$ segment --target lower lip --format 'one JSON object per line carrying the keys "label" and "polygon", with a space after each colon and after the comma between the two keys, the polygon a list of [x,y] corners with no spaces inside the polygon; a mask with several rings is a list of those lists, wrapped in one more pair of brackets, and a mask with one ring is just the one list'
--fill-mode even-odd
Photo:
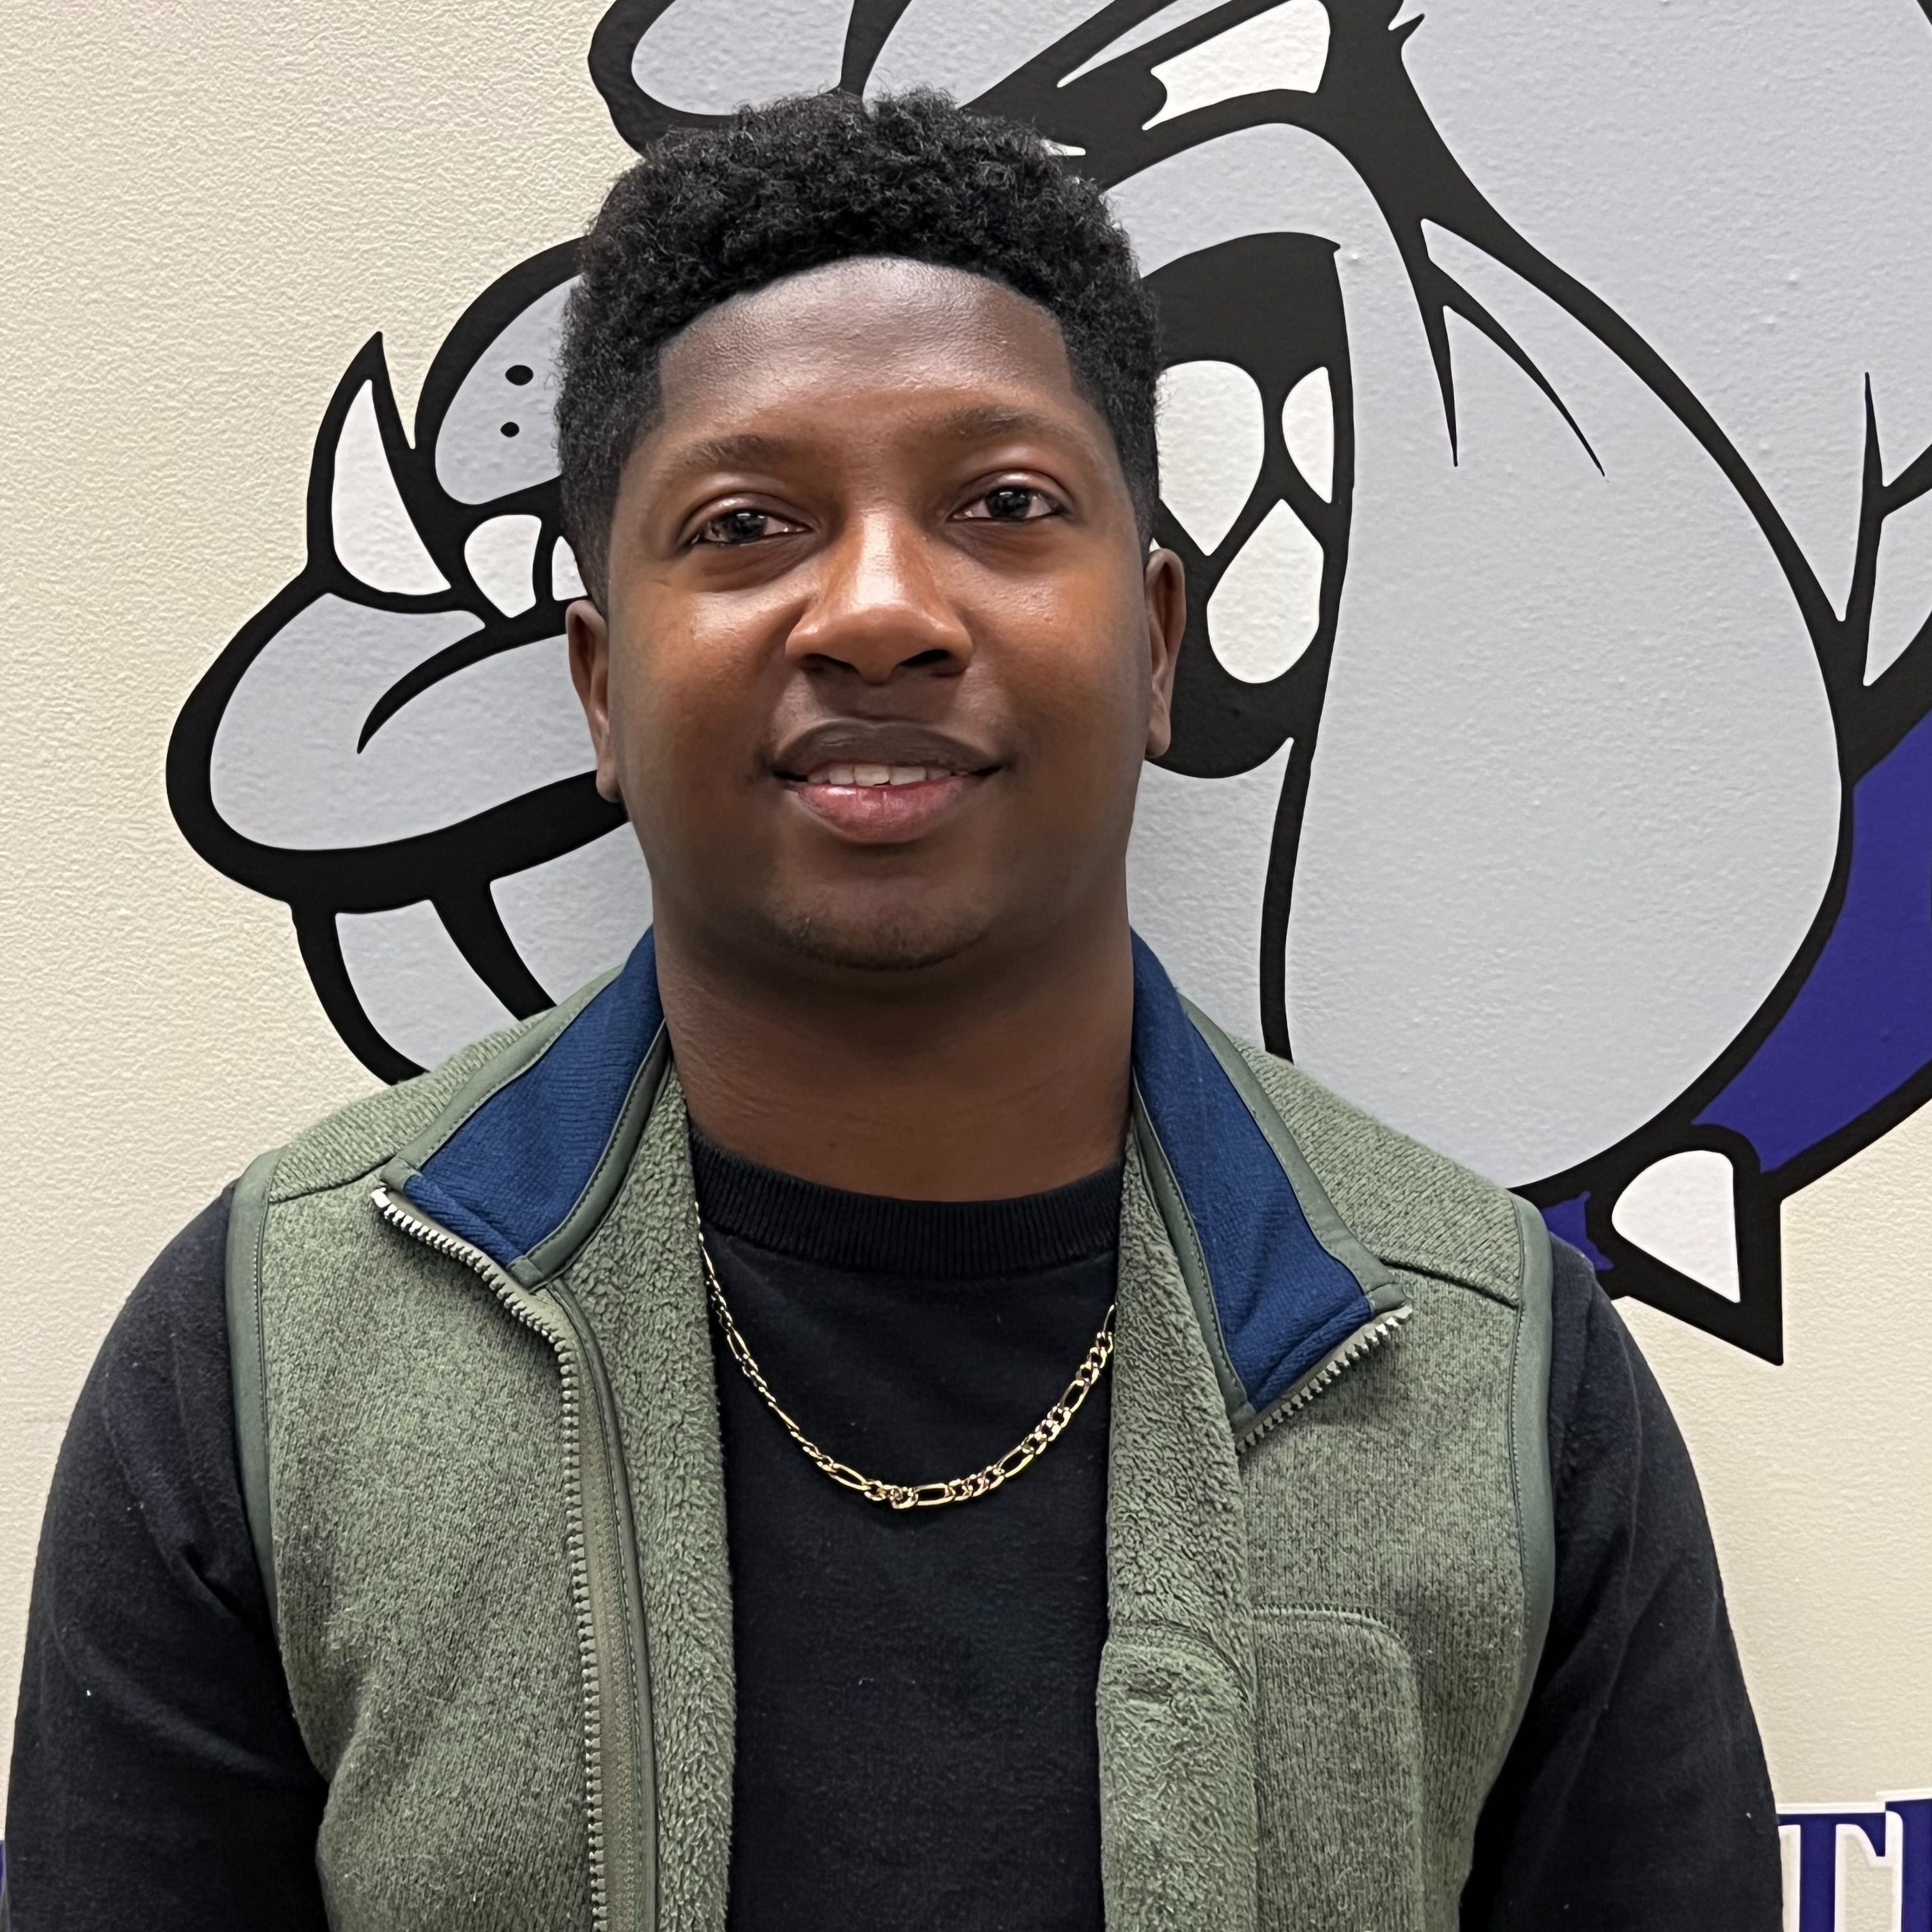
{"label": "lower lip", "polygon": [[791,783],[787,787],[806,808],[826,826],[846,838],[860,842],[884,843],[903,842],[920,835],[969,790],[982,782],[982,775],[968,774],[900,785],[849,786]]}

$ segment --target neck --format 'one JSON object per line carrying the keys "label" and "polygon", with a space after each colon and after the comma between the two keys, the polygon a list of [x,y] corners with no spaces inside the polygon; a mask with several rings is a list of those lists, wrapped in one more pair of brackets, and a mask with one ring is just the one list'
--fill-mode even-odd
{"label": "neck", "polygon": [[1119,1157],[1127,1123],[1133,998],[1130,945],[1124,892],[1108,915],[993,958],[983,946],[937,968],[902,973],[746,970],[741,953],[693,944],[677,919],[659,917],[656,938],[659,988],[686,1103],[698,1128],[717,1144],[781,1172],[854,1192],[923,1200],[990,1200],[1045,1191],[1092,1174]]}

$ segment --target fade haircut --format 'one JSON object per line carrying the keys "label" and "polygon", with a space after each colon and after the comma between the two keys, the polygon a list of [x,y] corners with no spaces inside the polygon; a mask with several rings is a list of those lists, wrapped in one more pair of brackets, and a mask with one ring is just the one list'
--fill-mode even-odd
{"label": "fade haircut", "polygon": [[963,111],[942,94],[920,89],[864,102],[844,92],[794,98],[741,112],[718,128],[676,131],[658,142],[616,182],[580,248],[581,278],[566,310],[556,421],[563,525],[592,597],[605,602],[610,533],[622,468],[659,408],[658,358],[664,344],[698,317],[731,297],[821,265],[857,257],[898,257],[979,274],[1041,305],[1058,322],[1076,387],[1109,425],[1144,542],[1150,530],[1158,491],[1156,416],[1160,359],[1156,311],[1140,279],[1130,241],[1094,184],[1066,170],[1030,129]]}

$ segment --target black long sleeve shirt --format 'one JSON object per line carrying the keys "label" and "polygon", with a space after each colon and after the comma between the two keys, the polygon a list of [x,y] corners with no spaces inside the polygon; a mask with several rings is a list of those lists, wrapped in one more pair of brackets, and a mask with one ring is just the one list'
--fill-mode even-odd
{"label": "black long sleeve shirt", "polygon": [[[730,1932],[834,1924],[1100,1932],[1098,1799],[1091,1692],[1105,1627],[1106,1383],[1025,1478],[987,1502],[903,1518],[838,1490],[806,1463],[726,1356],[718,1372],[734,1587],[739,1731],[731,1870]],[[84,1388],[56,1472],[33,1590],[5,1843],[12,1932],[295,1932],[326,1925],[314,1851],[326,1791],[296,1730],[254,1562],[236,1468],[223,1298],[225,1196],[170,1244],[126,1304]],[[1557,1546],[1554,1613],[1532,1705],[1481,1819],[1462,1922],[1482,1932],[1773,1931],[1781,1923],[1775,1815],[1693,1471],[1659,1389],[1581,1256],[1558,1246],[1550,1412]],[[1022,1436],[1064,1387],[1112,1294],[1119,1170],[1029,1201],[962,1204],[880,1202],[772,1174],[698,1142],[695,1168],[713,1252],[737,1317],[782,1400],[856,1466],[892,1480],[967,1473]]]}

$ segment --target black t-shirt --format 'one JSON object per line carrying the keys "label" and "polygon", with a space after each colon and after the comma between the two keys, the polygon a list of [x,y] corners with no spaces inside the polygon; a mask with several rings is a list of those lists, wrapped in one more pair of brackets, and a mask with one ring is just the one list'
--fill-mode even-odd
{"label": "black t-shirt", "polygon": [[[1091,1697],[1104,1622],[1105,1383],[1040,1462],[994,1498],[904,1518],[848,1495],[811,1468],[726,1359],[719,1376],[738,1656],[739,1743],[732,1862],[731,1932],[812,1924],[1099,1928],[1098,1822]],[[122,1310],[86,1384],[59,1458],[34,1578],[8,1804],[6,1886],[15,1932],[298,1932],[326,1924],[313,1856],[325,1792],[295,1727],[238,1495],[222,1300],[225,1197],[170,1244]],[[1555,1608],[1534,1696],[1481,1820],[1462,1922],[1482,1932],[1774,1932],[1781,1922],[1774,1817],[1694,1474],[1660,1391],[1580,1256],[1558,1247],[1550,1422],[1558,1545]],[[1087,1347],[1111,1293],[1114,1172],[1026,1202],[962,1205],[880,1202],[774,1176],[700,1144],[697,1171],[712,1247],[734,1313],[781,1402],[834,1454],[886,1480],[962,1474],[1012,1444],[1057,1396]]]}
{"label": "black t-shirt", "polygon": [[[731,1932],[803,1926],[922,1927],[932,1932],[1101,1932],[1096,1682],[1106,1619],[1105,1520],[1109,1379],[1102,1378],[1059,1440],[1006,1488],[974,1502],[899,1513],[839,1488],[805,1458],[725,1352],[714,1322],[734,1612],[737,1733],[729,1924]],[[969,1475],[1012,1448],[1062,1396],[1113,1300],[1120,1168],[1025,1201],[968,1204],[904,1202],[832,1191],[754,1167],[698,1140],[694,1168],[708,1242],[736,1323],[782,1405],[820,1446],[865,1475],[903,1483]]]}

